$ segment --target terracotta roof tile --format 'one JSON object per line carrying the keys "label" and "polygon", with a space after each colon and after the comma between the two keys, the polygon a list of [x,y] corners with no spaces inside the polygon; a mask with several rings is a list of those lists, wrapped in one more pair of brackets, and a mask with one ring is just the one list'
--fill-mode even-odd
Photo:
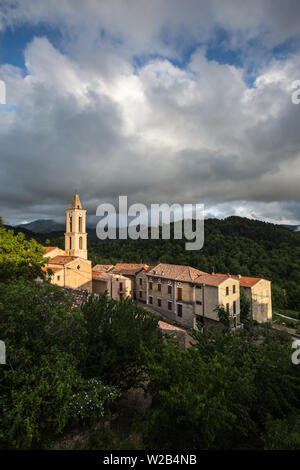
{"label": "terracotta roof tile", "polygon": [[92,271],[99,272],[106,272],[115,266],[113,265],[106,265],[99,264],[95,265],[92,269]]}
{"label": "terracotta roof tile", "polygon": [[148,269],[148,265],[144,264],[124,263],[117,263],[114,268],[109,272],[113,273],[117,273],[130,275],[134,275],[136,274],[143,269]]}
{"label": "terracotta roof tile", "polygon": [[46,252],[46,254],[47,254],[54,250],[58,248],[59,247],[44,247],[46,246],[43,247]]}
{"label": "terracotta roof tile", "polygon": [[203,284],[211,286],[218,286],[231,276],[223,275],[204,274],[200,276],[195,280],[196,285],[197,284]]}
{"label": "terracotta roof tile", "polygon": [[[241,287],[252,287],[256,284],[261,280],[264,278],[251,277],[249,276],[231,275],[229,275],[230,277],[239,281]],[[222,274],[216,273],[215,276],[224,276],[226,275]]]}
{"label": "terracotta roof tile", "polygon": [[147,272],[147,276],[154,276],[178,281],[189,282],[193,282],[202,275],[207,273],[201,271],[189,266],[166,264],[161,263],[156,266]]}
{"label": "terracotta roof tile", "polygon": [[109,273],[103,272],[98,272],[92,271],[92,278],[93,280],[97,280],[106,281],[112,278],[112,277]]}
{"label": "terracotta roof tile", "polygon": [[168,330],[173,331],[171,330],[186,332],[183,329],[167,323],[162,321],[160,321],[158,322],[159,328],[160,328],[164,330]]}
{"label": "terracotta roof tile", "polygon": [[62,270],[64,268],[60,267],[56,267],[44,266],[42,267],[42,271],[47,272],[49,271],[47,270],[51,270],[54,273]]}
{"label": "terracotta roof tile", "polygon": [[59,255],[54,257],[48,261],[48,264],[58,264],[65,265],[77,258],[74,256],[63,256]]}
{"label": "terracotta roof tile", "polygon": [[234,278],[237,279],[242,287],[252,287],[259,282],[263,278],[248,277],[244,276],[238,277],[237,275],[233,275]]}

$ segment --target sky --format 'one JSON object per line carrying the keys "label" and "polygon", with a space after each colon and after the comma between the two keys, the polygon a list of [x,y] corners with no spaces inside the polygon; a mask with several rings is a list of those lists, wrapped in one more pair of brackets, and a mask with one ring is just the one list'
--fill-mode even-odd
{"label": "sky", "polygon": [[300,0],[167,0],[25,0],[0,0],[0,78],[6,85],[6,105],[0,105],[0,213],[6,223],[15,224],[42,218],[55,218],[63,215],[76,189],[89,215],[95,215],[97,206],[105,202],[117,205],[119,195],[127,195],[129,203],[204,204],[206,215],[220,218],[235,215],[278,223],[300,224],[300,105],[292,104],[293,82],[300,79]]}

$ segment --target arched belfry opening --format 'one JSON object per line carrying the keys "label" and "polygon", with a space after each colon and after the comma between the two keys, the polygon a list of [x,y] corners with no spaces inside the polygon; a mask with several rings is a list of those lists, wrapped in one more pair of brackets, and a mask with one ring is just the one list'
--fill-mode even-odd
{"label": "arched belfry opening", "polygon": [[82,208],[82,205],[78,194],[76,192],[72,199],[72,201],[69,209],[66,210],[66,222],[65,245],[65,251],[68,256],[75,256],[87,259],[87,244],[86,221],[86,210]]}

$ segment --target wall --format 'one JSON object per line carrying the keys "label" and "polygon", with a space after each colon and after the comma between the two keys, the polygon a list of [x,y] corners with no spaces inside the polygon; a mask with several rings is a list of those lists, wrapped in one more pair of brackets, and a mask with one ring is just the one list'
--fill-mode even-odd
{"label": "wall", "polygon": [[49,265],[49,268],[54,267],[58,267],[64,269],[64,287],[69,287],[73,289],[87,290],[92,293],[92,274],[91,261],[80,258],[76,258],[76,259],[63,266],[58,264],[53,264]]}
{"label": "wall", "polygon": [[[169,319],[174,321],[188,328],[194,328],[196,325],[196,321],[194,297],[194,287],[187,282],[179,282],[171,280],[162,279],[158,283],[158,278],[147,276],[148,280],[147,287],[147,302],[150,307],[161,313]],[[182,300],[178,300],[178,288],[182,288]],[[178,304],[182,304],[182,316],[178,316]],[[168,301],[172,302],[171,310],[168,309]],[[171,295],[168,292],[168,286],[170,285],[172,289]],[[149,284],[151,278],[152,280],[152,290],[150,289]],[[149,299],[150,295],[153,299],[153,303],[151,305]],[[158,305],[158,299],[161,299],[161,306]],[[159,283],[161,286],[161,291],[158,290]]]}
{"label": "wall", "polygon": [[[135,281],[136,287],[136,299],[142,302],[146,303],[147,299],[147,277],[145,269],[136,274],[136,283]],[[141,286],[140,282],[141,280],[142,284]],[[141,291],[141,296],[140,294]]]}
{"label": "wall", "polygon": [[269,321],[272,319],[272,310],[271,287],[271,282],[267,280],[262,279],[252,287],[251,292],[252,309],[252,313],[253,319],[261,323]]}
{"label": "wall", "polygon": [[[230,318],[236,316],[237,323],[240,323],[240,288],[238,280],[232,278],[228,278],[223,282],[219,286],[219,305],[223,305],[226,311],[226,304],[229,304],[229,308]],[[234,300],[236,303],[236,313],[234,314],[233,308],[233,304]],[[226,293],[226,286],[230,290],[228,296]],[[233,293],[233,288],[235,285],[235,293]]]}

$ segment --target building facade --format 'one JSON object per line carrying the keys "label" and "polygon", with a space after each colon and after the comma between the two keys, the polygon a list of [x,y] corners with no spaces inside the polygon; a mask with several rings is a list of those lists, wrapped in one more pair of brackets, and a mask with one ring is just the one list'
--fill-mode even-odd
{"label": "building facade", "polygon": [[160,264],[154,268],[139,274],[141,292],[146,298],[146,303],[155,310],[161,313],[168,318],[188,328],[197,328],[197,322],[207,325],[220,325],[216,307],[223,306],[229,314],[233,328],[240,324],[240,303],[239,284],[237,280],[233,279],[229,276],[220,277],[214,276],[187,266]]}
{"label": "building facade", "polygon": [[47,263],[43,270],[50,276],[51,283],[64,287],[92,292],[92,265],[91,261],[87,259],[87,244],[86,221],[86,211],[82,207],[78,194],[75,194],[73,198],[69,209],[66,210],[65,250],[55,247],[44,247]]}
{"label": "building facade", "polygon": [[[239,281],[239,285],[240,291],[243,290],[245,294],[250,301],[251,309],[251,313],[253,320],[262,323],[268,322],[272,320],[272,304],[271,285],[271,281],[261,278],[237,275],[232,275],[231,277]],[[224,276],[221,274],[216,274],[216,276]]]}

